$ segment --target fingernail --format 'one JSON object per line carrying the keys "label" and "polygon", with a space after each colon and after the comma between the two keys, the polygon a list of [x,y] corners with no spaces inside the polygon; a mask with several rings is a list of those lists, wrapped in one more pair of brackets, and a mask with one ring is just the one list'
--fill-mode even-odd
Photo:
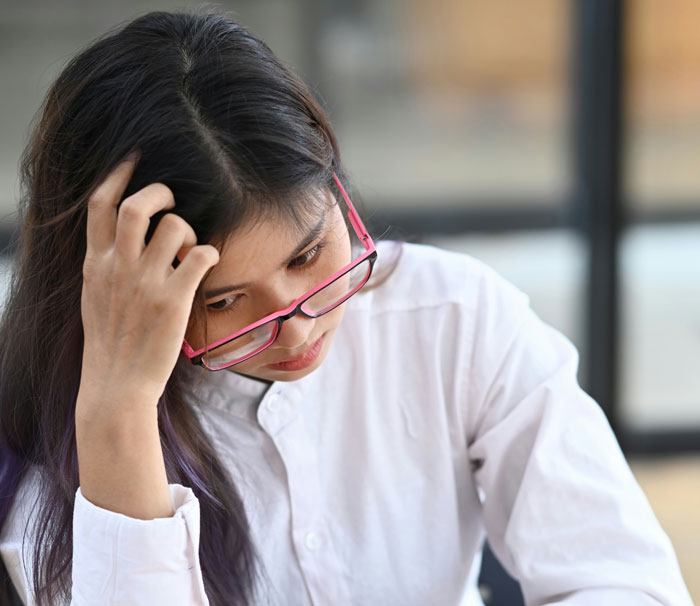
{"label": "fingernail", "polygon": [[127,161],[136,163],[140,158],[141,153],[137,150],[136,150],[127,155],[126,160]]}

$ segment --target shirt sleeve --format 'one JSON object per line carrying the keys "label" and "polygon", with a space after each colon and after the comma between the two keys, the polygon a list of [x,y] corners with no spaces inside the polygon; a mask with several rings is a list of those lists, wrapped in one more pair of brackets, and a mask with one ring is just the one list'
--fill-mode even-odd
{"label": "shirt sleeve", "polygon": [[486,529],[491,547],[510,574],[520,582],[527,605],[600,606],[691,605],[670,540],[661,528],[645,496],[635,480],[600,407],[577,383],[578,351],[564,335],[542,322],[529,306],[528,297],[490,270],[484,275],[478,297],[478,314],[468,391],[469,452],[483,505]]}
{"label": "shirt sleeve", "polygon": [[78,488],[74,509],[73,536],[72,606],[186,606],[207,606],[209,602],[205,594],[199,558],[199,503],[191,489],[178,485],[169,486],[174,513],[172,517],[144,521],[102,509],[89,502]]}

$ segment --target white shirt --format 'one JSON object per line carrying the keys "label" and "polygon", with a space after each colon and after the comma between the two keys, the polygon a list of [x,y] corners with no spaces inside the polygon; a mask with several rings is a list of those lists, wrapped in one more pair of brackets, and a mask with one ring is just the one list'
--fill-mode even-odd
{"label": "white shirt", "polygon": [[[257,602],[277,605],[380,606],[480,605],[475,585],[484,533],[509,572],[519,580],[528,604],[627,606],[691,604],[671,544],[630,472],[601,409],[576,383],[578,355],[570,341],[536,317],[525,295],[475,258],[407,243],[397,267],[386,282],[349,300],[343,321],[322,367],[297,382],[266,384],[226,371],[208,373],[197,394],[203,423],[240,491],[267,579]],[[199,505],[190,488],[172,485],[174,517],[144,522],[100,509],[77,493],[74,517],[73,603],[77,606],[118,605],[207,605],[198,557]],[[20,563],[22,503],[16,503],[11,525],[5,529],[0,552],[21,592],[26,592],[28,573]],[[386,250],[380,243],[378,264]]]}

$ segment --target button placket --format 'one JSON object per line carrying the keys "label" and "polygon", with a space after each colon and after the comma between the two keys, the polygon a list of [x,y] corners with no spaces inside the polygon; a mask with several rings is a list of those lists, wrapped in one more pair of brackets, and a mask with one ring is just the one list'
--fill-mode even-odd
{"label": "button placket", "polygon": [[[318,471],[317,454],[307,432],[306,422],[300,410],[303,395],[298,386],[290,385],[283,390],[272,393],[262,402],[259,411],[259,422],[273,442],[285,467],[290,501],[292,538],[301,574],[314,604],[345,604],[351,602],[349,590],[341,575],[334,573],[341,568],[341,562],[330,539],[321,505],[322,488]],[[268,405],[276,400],[275,395],[279,396],[279,410],[273,413]],[[328,578],[335,578],[329,587]]]}
{"label": "button placket", "polygon": [[293,421],[296,415],[285,395],[279,391],[275,391],[264,398],[258,410],[258,421],[261,427],[271,436],[276,434]]}

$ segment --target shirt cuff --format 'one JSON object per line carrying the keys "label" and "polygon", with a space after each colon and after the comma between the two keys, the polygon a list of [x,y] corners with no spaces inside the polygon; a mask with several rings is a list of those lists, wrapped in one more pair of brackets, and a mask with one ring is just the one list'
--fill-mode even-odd
{"label": "shirt cuff", "polygon": [[101,604],[138,606],[142,604],[151,606],[189,604],[199,605],[208,604],[204,591],[199,560],[199,502],[190,488],[175,484],[168,487],[174,512],[173,517],[141,520],[100,508],[86,499],[79,488],[76,493],[73,521],[73,581],[72,604],[77,606]]}

